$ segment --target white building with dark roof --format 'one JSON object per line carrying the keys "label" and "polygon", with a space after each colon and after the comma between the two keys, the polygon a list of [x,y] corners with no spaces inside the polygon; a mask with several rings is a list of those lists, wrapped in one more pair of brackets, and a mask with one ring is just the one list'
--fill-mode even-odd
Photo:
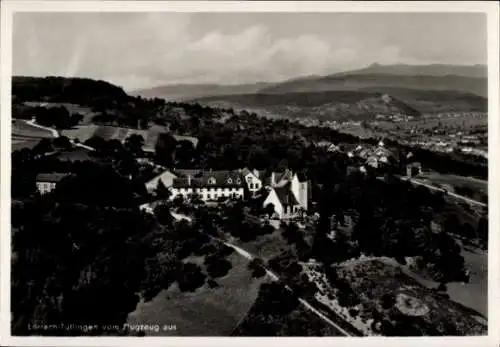
{"label": "white building with dark roof", "polygon": [[272,172],[269,181],[269,193],[263,204],[263,208],[271,204],[273,205],[275,212],[279,219],[284,219],[297,217],[303,211],[307,211],[308,207],[308,202],[310,197],[309,190],[309,185],[305,175],[294,173],[288,169],[284,172],[280,173]]}
{"label": "white building with dark roof", "polygon": [[69,175],[65,173],[42,173],[37,175],[36,180],[36,184],[38,191],[42,194],[48,193],[55,189],[57,184],[65,177]]}
{"label": "white building with dark roof", "polygon": [[174,199],[179,196],[186,198],[196,195],[200,197],[202,201],[215,201],[221,198],[235,198],[240,199],[244,198],[244,188],[245,182],[242,173],[235,171],[200,171],[195,173],[190,170],[178,170],[175,172],[180,174],[179,177],[173,178],[172,183],[170,187],[171,195],[170,199]]}
{"label": "white building with dark roof", "polygon": [[260,192],[263,187],[263,182],[261,178],[261,172],[255,169],[251,170],[247,168],[243,168],[241,172],[247,185],[247,187],[250,193],[251,197],[256,197],[256,195]]}
{"label": "white building with dark roof", "polygon": [[153,193],[158,187],[161,181],[164,187],[169,188],[172,186],[173,182],[174,179],[178,177],[178,176],[168,170],[167,170],[155,177],[149,181],[145,184],[146,188],[149,193]]}

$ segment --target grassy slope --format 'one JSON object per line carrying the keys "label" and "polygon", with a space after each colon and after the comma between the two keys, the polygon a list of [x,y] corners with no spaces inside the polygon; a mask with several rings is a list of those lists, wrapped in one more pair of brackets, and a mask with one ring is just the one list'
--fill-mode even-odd
{"label": "grassy slope", "polygon": [[53,138],[52,133],[46,130],[26,124],[23,120],[14,119],[11,126],[11,132],[12,136],[11,141],[11,146],[13,151],[22,149],[23,148],[33,148],[41,139],[46,138]]}
{"label": "grassy slope", "polygon": [[[254,279],[246,268],[248,261],[242,257],[234,253],[227,258],[232,262],[233,267],[227,275],[216,280],[220,287],[211,290],[206,284],[192,293],[183,293],[179,291],[176,284],[158,294],[150,303],[139,303],[137,309],[129,315],[128,324],[157,324],[176,325],[176,331],[160,333],[156,336],[228,336],[245,316],[257,297],[260,284],[267,278]],[[200,259],[192,259],[191,261],[199,263]]]}

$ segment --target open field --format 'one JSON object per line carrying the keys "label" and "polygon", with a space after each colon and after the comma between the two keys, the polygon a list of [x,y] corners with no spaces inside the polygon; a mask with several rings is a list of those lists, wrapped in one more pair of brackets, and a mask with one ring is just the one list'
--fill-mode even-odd
{"label": "open field", "polygon": [[368,138],[375,137],[379,135],[378,133],[366,128],[364,128],[360,125],[353,125],[349,126],[344,126],[338,129],[339,132],[343,133],[348,134],[362,138]]}
{"label": "open field", "polygon": [[54,138],[51,132],[47,130],[33,126],[25,122],[24,120],[14,119],[11,124],[11,143],[12,151],[19,150],[23,148],[33,148],[41,139],[46,138]]}
{"label": "open field", "polygon": [[28,124],[23,120],[13,119],[11,126],[11,132],[13,137],[20,137],[40,139],[43,138],[53,138],[52,134],[50,131],[37,127]]}
{"label": "open field", "polygon": [[[488,197],[488,182],[485,180],[481,180],[476,178],[447,174],[443,174],[435,172],[426,172],[418,177],[423,181],[429,183],[451,187],[453,192],[481,201],[481,198]],[[467,195],[461,193],[468,193]]]}
{"label": "open field", "polygon": [[[170,331],[150,332],[146,335],[159,336],[228,336],[244,318],[257,297],[260,284],[267,280],[267,276],[259,279],[253,278],[247,268],[248,260],[241,256],[234,253],[227,258],[231,261],[233,267],[226,276],[216,279],[219,287],[211,289],[207,284],[193,292],[181,292],[175,284],[159,293],[152,301],[146,303],[140,302],[135,311],[129,314],[128,324],[145,324],[176,325],[176,331]],[[201,259],[190,260],[199,264]]]}
{"label": "open field", "polygon": [[476,250],[464,250],[462,253],[465,259],[465,264],[470,272],[470,279],[469,283],[463,284],[457,282],[449,283],[447,292],[450,296],[451,299],[468,307],[477,311],[486,317],[488,316],[488,262],[488,257],[487,252]]}
{"label": "open field", "polygon": [[40,140],[40,139],[36,138],[24,137],[16,136],[12,136],[11,141],[11,145],[12,151],[20,150],[24,148],[28,148],[31,149],[37,145]]}
{"label": "open field", "polygon": [[92,124],[90,125],[85,125],[77,126],[72,129],[67,130],[63,130],[62,135],[66,136],[72,139],[78,138],[82,142],[83,142],[94,136],[100,137],[106,140],[116,139],[122,142],[129,136],[133,134],[137,134],[143,136],[146,140],[148,136],[148,130],[141,130],[118,127],[110,126],[96,125]]}

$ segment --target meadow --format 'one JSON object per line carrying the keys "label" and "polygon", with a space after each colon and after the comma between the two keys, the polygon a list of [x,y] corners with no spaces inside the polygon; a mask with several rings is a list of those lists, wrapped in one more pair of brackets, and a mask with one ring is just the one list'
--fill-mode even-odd
{"label": "meadow", "polygon": [[[158,336],[229,336],[233,331],[246,316],[258,295],[260,284],[268,280],[267,276],[257,279],[253,278],[251,274],[247,269],[248,260],[238,254],[234,253],[227,258],[232,264],[232,268],[226,276],[215,279],[219,286],[215,288],[211,288],[206,284],[192,292],[181,292],[175,283],[161,292],[150,302],[140,302],[135,311],[129,314],[128,324],[144,324],[175,325],[177,330],[173,331],[150,332],[145,335]],[[203,267],[203,257],[193,258],[186,261],[196,263]]]}

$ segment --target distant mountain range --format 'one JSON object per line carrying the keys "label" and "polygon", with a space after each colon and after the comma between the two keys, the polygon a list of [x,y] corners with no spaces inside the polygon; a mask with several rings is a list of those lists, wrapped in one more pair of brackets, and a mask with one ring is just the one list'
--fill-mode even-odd
{"label": "distant mountain range", "polygon": [[180,84],[160,86],[147,89],[138,90],[129,92],[130,95],[151,98],[157,97],[172,100],[180,101],[188,99],[198,98],[208,96],[230,95],[237,94],[250,94],[258,92],[261,90],[274,85],[275,84],[262,82],[263,83],[229,85],[207,84]]}
{"label": "distant mountain range", "polygon": [[443,76],[452,75],[464,77],[483,78],[487,78],[487,67],[484,65],[450,65],[442,64],[420,65],[408,65],[404,64],[386,65],[381,65],[376,63],[367,67],[357,70],[350,71],[334,74],[338,76],[353,74],[385,74],[405,76]]}
{"label": "distant mountain range", "polygon": [[184,84],[160,86],[131,92],[131,94],[147,97],[158,97],[173,100],[185,100],[227,95],[263,93],[264,94],[277,94],[303,92],[319,92],[341,90],[361,90],[367,88],[405,88],[425,90],[455,91],[473,94],[487,98],[487,68],[483,65],[460,66],[456,65],[424,65],[420,66],[412,65],[384,65],[374,64],[362,69],[344,72],[323,76],[307,76],[294,78],[283,82],[273,83],[263,83],[232,85],[202,84]]}

